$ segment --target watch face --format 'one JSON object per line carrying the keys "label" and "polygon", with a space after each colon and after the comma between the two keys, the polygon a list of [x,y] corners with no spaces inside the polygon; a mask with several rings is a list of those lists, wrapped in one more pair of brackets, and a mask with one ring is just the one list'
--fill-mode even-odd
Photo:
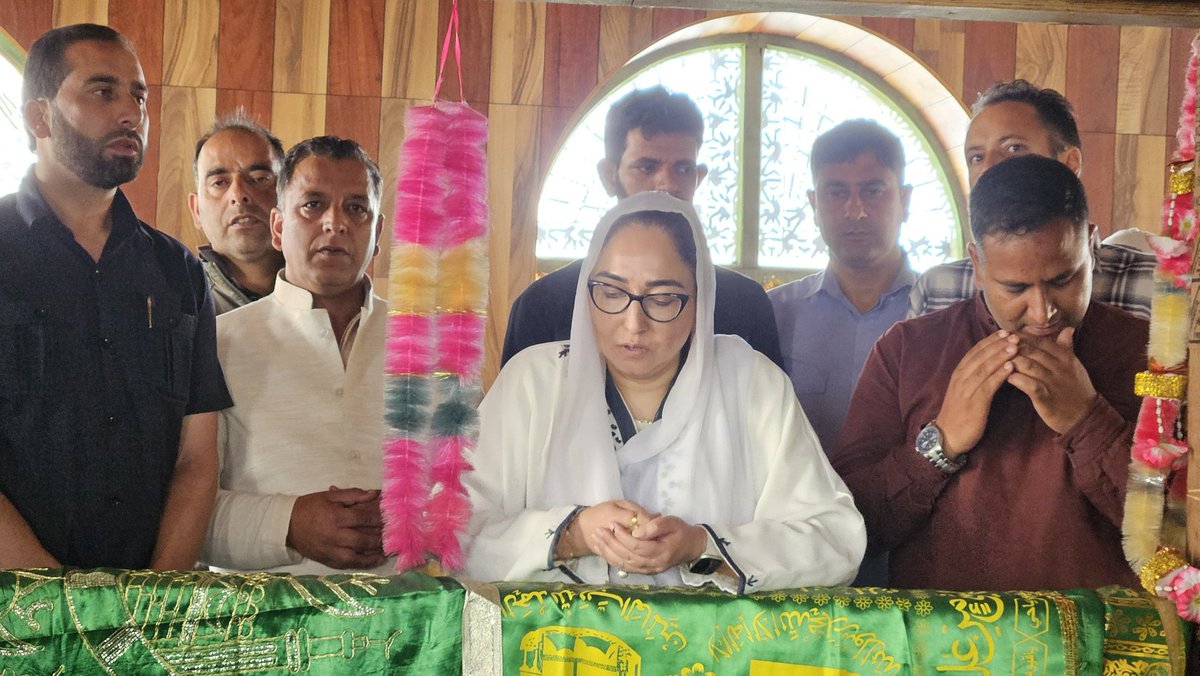
{"label": "watch face", "polygon": [[941,438],[940,431],[935,424],[931,423],[923,428],[918,435],[916,442],[916,449],[922,453],[927,453],[936,448],[941,446]]}

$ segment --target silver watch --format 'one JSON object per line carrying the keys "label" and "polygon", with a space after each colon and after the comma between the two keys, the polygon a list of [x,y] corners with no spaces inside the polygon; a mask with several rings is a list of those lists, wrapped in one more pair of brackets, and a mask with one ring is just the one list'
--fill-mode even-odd
{"label": "silver watch", "polygon": [[922,428],[916,439],[915,449],[939,470],[945,474],[950,475],[959,471],[967,463],[965,454],[955,461],[949,458],[944,451],[942,434],[935,419]]}

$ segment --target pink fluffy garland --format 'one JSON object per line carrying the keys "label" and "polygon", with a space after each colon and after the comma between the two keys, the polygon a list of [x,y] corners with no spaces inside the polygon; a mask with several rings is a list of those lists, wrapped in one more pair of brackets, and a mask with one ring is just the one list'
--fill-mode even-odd
{"label": "pink fluffy garland", "polygon": [[[426,299],[450,287],[459,292],[452,297],[441,298],[432,312],[396,313],[389,318],[386,365],[390,384],[404,378],[415,380],[388,390],[389,431],[385,449],[382,507],[384,550],[397,556],[397,570],[416,568],[433,556],[447,569],[461,569],[462,553],[458,538],[470,516],[470,504],[460,476],[471,467],[466,459],[475,442],[474,405],[478,400],[486,290],[486,246],[475,247],[467,258],[450,250],[486,237],[488,218],[486,199],[486,118],[463,103],[442,103],[410,108],[406,115],[407,137],[402,146],[396,194],[393,259],[396,264],[404,244],[429,248],[437,262],[437,275],[410,275],[390,285],[395,308],[427,308]],[[434,390],[454,393],[437,402]],[[466,284],[464,276],[483,283]]]}

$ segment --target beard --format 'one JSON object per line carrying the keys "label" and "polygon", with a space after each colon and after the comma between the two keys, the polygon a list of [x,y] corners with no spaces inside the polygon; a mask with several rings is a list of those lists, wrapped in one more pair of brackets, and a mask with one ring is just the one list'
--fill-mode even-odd
{"label": "beard", "polygon": [[136,139],[139,148],[144,148],[142,140],[134,130],[118,130],[94,141],[68,122],[53,103],[51,113],[56,134],[53,139],[53,150],[57,160],[90,185],[99,189],[108,190],[131,181],[136,177],[144,158],[144,151],[140,150],[135,156],[105,158],[103,154],[105,146],[114,140],[121,138]]}

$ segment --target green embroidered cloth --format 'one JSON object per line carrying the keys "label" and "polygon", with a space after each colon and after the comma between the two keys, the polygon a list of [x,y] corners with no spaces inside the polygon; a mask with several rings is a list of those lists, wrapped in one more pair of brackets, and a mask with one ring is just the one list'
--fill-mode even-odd
{"label": "green embroidered cloth", "polygon": [[465,591],[453,581],[413,574],[388,578],[364,574],[295,577],[263,574],[227,575],[204,572],[169,573],[111,570],[0,570],[0,675],[35,674],[216,674],[235,673],[386,674],[458,674],[462,664],[461,622]]}
{"label": "green embroidered cloth", "polygon": [[477,674],[515,676],[585,675],[668,676],[831,676],[845,674],[1114,674],[1164,675],[1172,673],[1166,631],[1150,596],[1116,588],[1048,593],[959,593],[911,590],[816,588],[734,597],[710,590],[520,584],[474,585],[469,592],[454,580],[413,574],[386,578],[365,574],[293,577],[267,574],[226,575],[204,572],[163,573],[113,570],[0,570],[0,676],[115,674],[433,674]]}
{"label": "green embroidered cloth", "polygon": [[624,587],[603,588],[507,584],[500,586],[505,676],[547,676],[551,674],[594,674],[706,676],[828,676],[856,674],[930,674],[950,672],[1060,676],[1066,674],[1171,674],[1165,631],[1150,597],[1119,588],[1048,593],[963,593],[904,590],[841,588],[796,589],[737,598],[710,591]]}

